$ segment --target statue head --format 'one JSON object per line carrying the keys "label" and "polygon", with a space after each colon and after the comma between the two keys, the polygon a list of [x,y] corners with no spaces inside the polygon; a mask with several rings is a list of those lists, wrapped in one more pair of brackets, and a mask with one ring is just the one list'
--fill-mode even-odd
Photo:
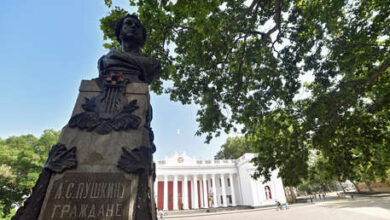
{"label": "statue head", "polygon": [[120,19],[116,24],[115,31],[115,35],[119,43],[122,44],[123,41],[129,42],[131,43],[139,46],[139,48],[143,46],[145,42],[146,38],[146,30],[136,15],[133,15],[127,14],[124,18]]}

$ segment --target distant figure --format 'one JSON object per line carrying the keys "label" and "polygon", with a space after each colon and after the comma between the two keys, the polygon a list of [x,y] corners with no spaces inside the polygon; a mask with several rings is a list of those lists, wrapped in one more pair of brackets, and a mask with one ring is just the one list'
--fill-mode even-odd
{"label": "distant figure", "polygon": [[285,205],[285,209],[288,210],[288,202],[286,201]]}
{"label": "distant figure", "polygon": [[164,217],[166,214],[163,209],[162,211],[161,209],[160,214],[160,219],[164,219]]}
{"label": "distant figure", "polygon": [[326,195],[324,191],[323,196],[324,201],[325,199],[325,197]]}
{"label": "distant figure", "polygon": [[282,206],[280,202],[278,201],[276,201],[277,212],[278,210],[282,210]]}
{"label": "distant figure", "polygon": [[352,193],[351,195],[351,199],[354,199],[354,195]]}

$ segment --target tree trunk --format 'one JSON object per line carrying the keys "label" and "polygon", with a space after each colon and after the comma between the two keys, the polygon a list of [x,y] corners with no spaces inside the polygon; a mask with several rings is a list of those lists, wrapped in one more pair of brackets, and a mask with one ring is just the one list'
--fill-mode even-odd
{"label": "tree trunk", "polygon": [[292,201],[292,203],[296,203],[296,199],[297,201],[295,191],[294,187],[291,187],[290,189]]}
{"label": "tree trunk", "polygon": [[329,188],[327,184],[321,184],[322,191],[324,192],[329,191]]}
{"label": "tree trunk", "polygon": [[365,183],[367,186],[370,192],[374,192],[374,191],[371,186],[371,183],[369,181],[365,181]]}
{"label": "tree trunk", "polygon": [[346,193],[345,189],[340,181],[338,181],[344,193]]}
{"label": "tree trunk", "polygon": [[362,193],[361,192],[358,186],[355,182],[351,180],[351,181],[355,187],[355,189],[356,189],[358,193]]}
{"label": "tree trunk", "polygon": [[286,187],[283,187],[284,193],[287,201],[287,198]]}

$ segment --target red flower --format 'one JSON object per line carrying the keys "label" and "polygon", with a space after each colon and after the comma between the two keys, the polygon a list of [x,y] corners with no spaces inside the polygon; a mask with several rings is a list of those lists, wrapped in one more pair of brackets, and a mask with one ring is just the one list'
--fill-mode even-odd
{"label": "red flower", "polygon": [[110,72],[110,75],[109,76],[105,78],[106,82],[108,82],[112,84],[112,85],[116,85],[116,84],[121,82],[125,80],[122,77],[122,72]]}

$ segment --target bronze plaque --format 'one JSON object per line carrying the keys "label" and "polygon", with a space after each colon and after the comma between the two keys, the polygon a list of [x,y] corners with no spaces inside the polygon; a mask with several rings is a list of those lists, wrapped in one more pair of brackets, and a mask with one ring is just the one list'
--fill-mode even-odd
{"label": "bronze plaque", "polygon": [[89,219],[106,220],[128,220],[129,216],[129,211],[131,188],[131,182],[121,173],[65,173],[63,178],[54,181],[52,189],[48,194],[46,206],[41,214],[43,220],[59,219],[66,220],[85,220]]}

